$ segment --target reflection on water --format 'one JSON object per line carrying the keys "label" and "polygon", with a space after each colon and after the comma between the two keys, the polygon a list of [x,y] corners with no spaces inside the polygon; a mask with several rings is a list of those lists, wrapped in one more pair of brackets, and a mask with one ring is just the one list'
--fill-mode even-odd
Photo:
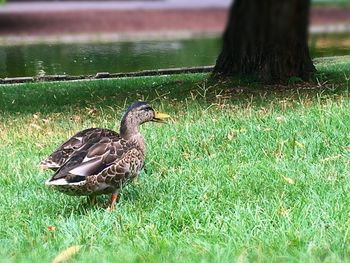
{"label": "reflection on water", "polygon": [[[208,65],[214,64],[220,48],[220,41],[217,37],[200,39],[164,41],[122,42],[102,44],[97,43],[79,44],[56,44],[52,45],[44,44],[16,46],[0,46],[0,77],[7,77],[30,76],[58,74],[81,75],[93,75],[98,72],[108,72],[112,73],[176,67],[184,67]],[[334,34],[332,35],[323,35],[311,36],[310,41],[311,53],[313,57],[340,55],[350,54],[350,34]]]}

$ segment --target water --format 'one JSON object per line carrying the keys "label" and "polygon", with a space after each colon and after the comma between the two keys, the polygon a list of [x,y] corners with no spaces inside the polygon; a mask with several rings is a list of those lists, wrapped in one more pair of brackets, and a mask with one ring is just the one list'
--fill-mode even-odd
{"label": "water", "polygon": [[[122,42],[112,43],[64,44],[56,44],[52,45],[44,44],[13,46],[0,46],[0,78],[11,77],[46,75],[58,74],[81,75],[93,75],[99,72],[108,72],[112,73],[137,71],[141,70],[180,67],[185,67],[209,65],[214,64],[221,47],[220,38],[205,38],[203,39],[180,40],[166,41]],[[345,55],[350,54],[350,34],[335,34],[331,35],[322,35],[312,36],[310,40],[311,55],[314,57],[340,55]]]}
{"label": "water", "polygon": [[19,46],[0,46],[0,77],[31,76],[42,74],[58,74],[81,75],[95,74],[97,72],[108,72],[112,73],[136,71],[150,69],[206,65],[213,64],[220,46],[219,39],[207,38],[209,39],[199,39],[175,41],[155,41],[116,43],[107,43],[100,44],[96,43],[82,44],[27,45]]}

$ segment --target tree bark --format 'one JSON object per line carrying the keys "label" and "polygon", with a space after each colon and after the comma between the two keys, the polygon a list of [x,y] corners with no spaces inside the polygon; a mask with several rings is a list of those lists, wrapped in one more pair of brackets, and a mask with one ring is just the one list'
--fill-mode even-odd
{"label": "tree bark", "polygon": [[315,69],[309,54],[308,43],[308,31],[310,4],[310,0],[234,0],[230,13],[229,19],[224,33],[222,50],[218,58],[214,69],[214,73],[225,76],[240,75],[252,76],[263,82],[276,83],[286,82],[292,77],[298,77],[304,80],[308,80]]}

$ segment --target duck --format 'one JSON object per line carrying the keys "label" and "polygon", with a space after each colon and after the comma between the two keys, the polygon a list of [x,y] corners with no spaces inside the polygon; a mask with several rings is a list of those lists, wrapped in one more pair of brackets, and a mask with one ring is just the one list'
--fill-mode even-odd
{"label": "duck", "polygon": [[108,129],[96,128],[86,129],[77,133],[65,142],[59,147],[48,157],[39,164],[42,169],[49,169],[55,172],[52,177],[45,182],[46,185],[68,195],[77,196],[87,196],[91,203],[96,203],[96,196],[104,194],[111,194],[111,201],[109,209],[113,210],[118,197],[123,186],[137,177],[144,165],[146,154],[146,146],[144,138],[139,129],[140,125],[149,122],[153,122],[166,123],[170,116],[167,114],[155,111],[147,102],[141,101],[136,101],[128,107],[121,120],[119,133]]}

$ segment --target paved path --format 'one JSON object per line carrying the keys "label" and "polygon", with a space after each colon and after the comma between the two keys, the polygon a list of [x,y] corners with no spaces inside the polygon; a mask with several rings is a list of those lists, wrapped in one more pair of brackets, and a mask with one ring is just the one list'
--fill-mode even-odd
{"label": "paved path", "polygon": [[[127,2],[123,1],[109,2],[53,2],[49,3],[35,2],[9,3],[0,8],[0,44],[28,43],[45,42],[71,42],[102,41],[134,40],[141,39],[145,40],[163,38],[179,38],[190,37],[196,34],[206,35],[221,34],[225,28],[230,0],[166,0],[162,1],[151,0],[147,1],[135,1]],[[350,8],[314,8],[311,13],[311,31],[316,32],[334,31],[345,32],[350,30]]]}
{"label": "paved path", "polygon": [[221,8],[227,8],[231,5],[231,0],[160,0],[156,0],[152,1],[119,1],[113,2],[107,1],[85,2],[22,2],[8,3],[4,6],[0,8],[0,13],[29,12],[54,12],[61,11],[84,10],[148,10],[171,9],[198,9]]}

